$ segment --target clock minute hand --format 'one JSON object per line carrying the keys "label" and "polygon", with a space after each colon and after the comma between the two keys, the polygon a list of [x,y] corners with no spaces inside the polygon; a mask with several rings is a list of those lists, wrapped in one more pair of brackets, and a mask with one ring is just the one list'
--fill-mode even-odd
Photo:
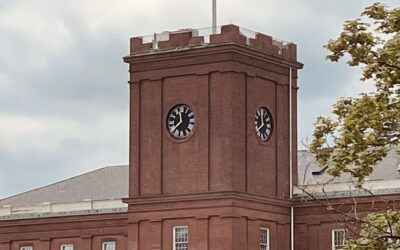
{"label": "clock minute hand", "polygon": [[260,127],[256,128],[256,132],[258,132],[264,125],[265,124],[261,124]]}
{"label": "clock minute hand", "polygon": [[173,133],[177,128],[182,122],[182,117],[180,112],[179,114],[180,120],[179,121],[172,129]]}
{"label": "clock minute hand", "polygon": [[261,118],[262,125],[261,123],[260,127],[256,128],[256,132],[258,132],[264,125],[264,123],[262,119]]}

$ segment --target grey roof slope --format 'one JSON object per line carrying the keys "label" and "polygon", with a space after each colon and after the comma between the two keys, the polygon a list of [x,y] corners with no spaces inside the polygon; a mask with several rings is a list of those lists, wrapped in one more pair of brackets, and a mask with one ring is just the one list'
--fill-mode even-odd
{"label": "grey roof slope", "polygon": [[[323,183],[333,178],[323,170],[320,175],[313,175],[312,172],[321,170],[313,154],[307,151],[302,150],[298,152],[298,182],[300,185],[319,184]],[[378,162],[374,169],[373,173],[369,176],[367,180],[371,181],[384,180],[389,180],[400,179],[400,173],[398,170],[400,163],[400,156],[396,154],[397,153],[393,150],[388,153],[388,155],[382,161]],[[331,182],[336,183],[345,183],[352,182],[352,178],[349,174],[345,174],[341,176],[336,178]]]}
{"label": "grey roof slope", "polygon": [[46,186],[26,192],[0,200],[0,207],[5,205],[18,206],[24,206],[40,204],[45,202],[56,203],[70,203],[82,201],[86,199],[97,200],[104,200],[119,199],[128,197],[128,165],[122,165],[120,166],[109,166],[68,179]]}
{"label": "grey roof slope", "polygon": [[[66,203],[79,202],[86,199],[97,200],[106,200],[119,199],[128,197],[129,181],[128,183],[129,169],[127,165],[109,166],[43,187],[0,200],[0,207],[5,205],[18,206],[26,206],[40,204],[44,202],[57,203]],[[326,181],[332,178],[327,173],[322,171],[320,175],[313,175],[312,172],[321,170],[316,161],[314,155],[307,151],[300,150],[298,153],[298,182],[300,185],[305,184],[318,184]],[[373,172],[369,177],[369,181],[380,180],[387,180],[400,179],[400,173],[397,169],[400,164],[400,157],[392,150],[385,159],[378,163]],[[334,183],[347,183],[352,181],[350,175],[344,175],[335,179]]]}

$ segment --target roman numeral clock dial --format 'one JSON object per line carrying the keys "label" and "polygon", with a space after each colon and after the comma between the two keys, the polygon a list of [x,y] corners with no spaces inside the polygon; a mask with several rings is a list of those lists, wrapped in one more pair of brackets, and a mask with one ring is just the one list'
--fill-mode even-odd
{"label": "roman numeral clock dial", "polygon": [[257,111],[255,115],[255,130],[257,135],[262,142],[266,142],[267,141],[271,138],[273,127],[273,123],[272,116],[270,112],[267,108],[263,107],[260,107]]}
{"label": "roman numeral clock dial", "polygon": [[193,130],[195,123],[195,115],[191,108],[186,105],[182,104],[176,106],[172,108],[168,115],[167,122],[167,127],[170,134],[175,138],[179,139],[183,139],[189,136]]}

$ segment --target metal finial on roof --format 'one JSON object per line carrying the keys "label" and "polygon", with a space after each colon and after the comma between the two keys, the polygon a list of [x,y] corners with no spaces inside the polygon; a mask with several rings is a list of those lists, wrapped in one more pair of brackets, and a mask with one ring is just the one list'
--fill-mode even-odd
{"label": "metal finial on roof", "polygon": [[217,33],[217,5],[216,1],[218,0],[212,0],[212,33],[215,34]]}

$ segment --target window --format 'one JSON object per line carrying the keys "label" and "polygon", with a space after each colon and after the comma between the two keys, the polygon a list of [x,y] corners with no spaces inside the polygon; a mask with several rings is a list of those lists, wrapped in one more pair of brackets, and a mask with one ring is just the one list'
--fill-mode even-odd
{"label": "window", "polygon": [[60,250],[73,250],[74,249],[73,244],[65,244],[61,245],[61,246]]}
{"label": "window", "polygon": [[[390,236],[397,236],[396,233],[395,227],[394,229],[393,226],[394,226],[392,223],[391,227],[392,225],[392,231],[388,224],[388,227],[386,231],[387,231],[387,235]],[[400,240],[398,239],[394,239],[389,237],[387,240],[388,244],[392,245],[392,244],[397,246],[400,242]]]}
{"label": "window", "polygon": [[20,247],[20,250],[33,250],[33,247],[31,246],[23,246],[25,247]]}
{"label": "window", "polygon": [[108,242],[103,242],[102,245],[102,250],[116,250],[116,246],[115,241],[106,241]]}
{"label": "window", "polygon": [[335,229],[333,230],[332,231],[332,250],[336,250],[340,249],[345,246],[346,240],[346,230],[344,229]]}
{"label": "window", "polygon": [[260,228],[260,250],[269,250],[269,229],[267,228]]}
{"label": "window", "polygon": [[177,226],[173,228],[173,250],[188,250],[188,226]]}

